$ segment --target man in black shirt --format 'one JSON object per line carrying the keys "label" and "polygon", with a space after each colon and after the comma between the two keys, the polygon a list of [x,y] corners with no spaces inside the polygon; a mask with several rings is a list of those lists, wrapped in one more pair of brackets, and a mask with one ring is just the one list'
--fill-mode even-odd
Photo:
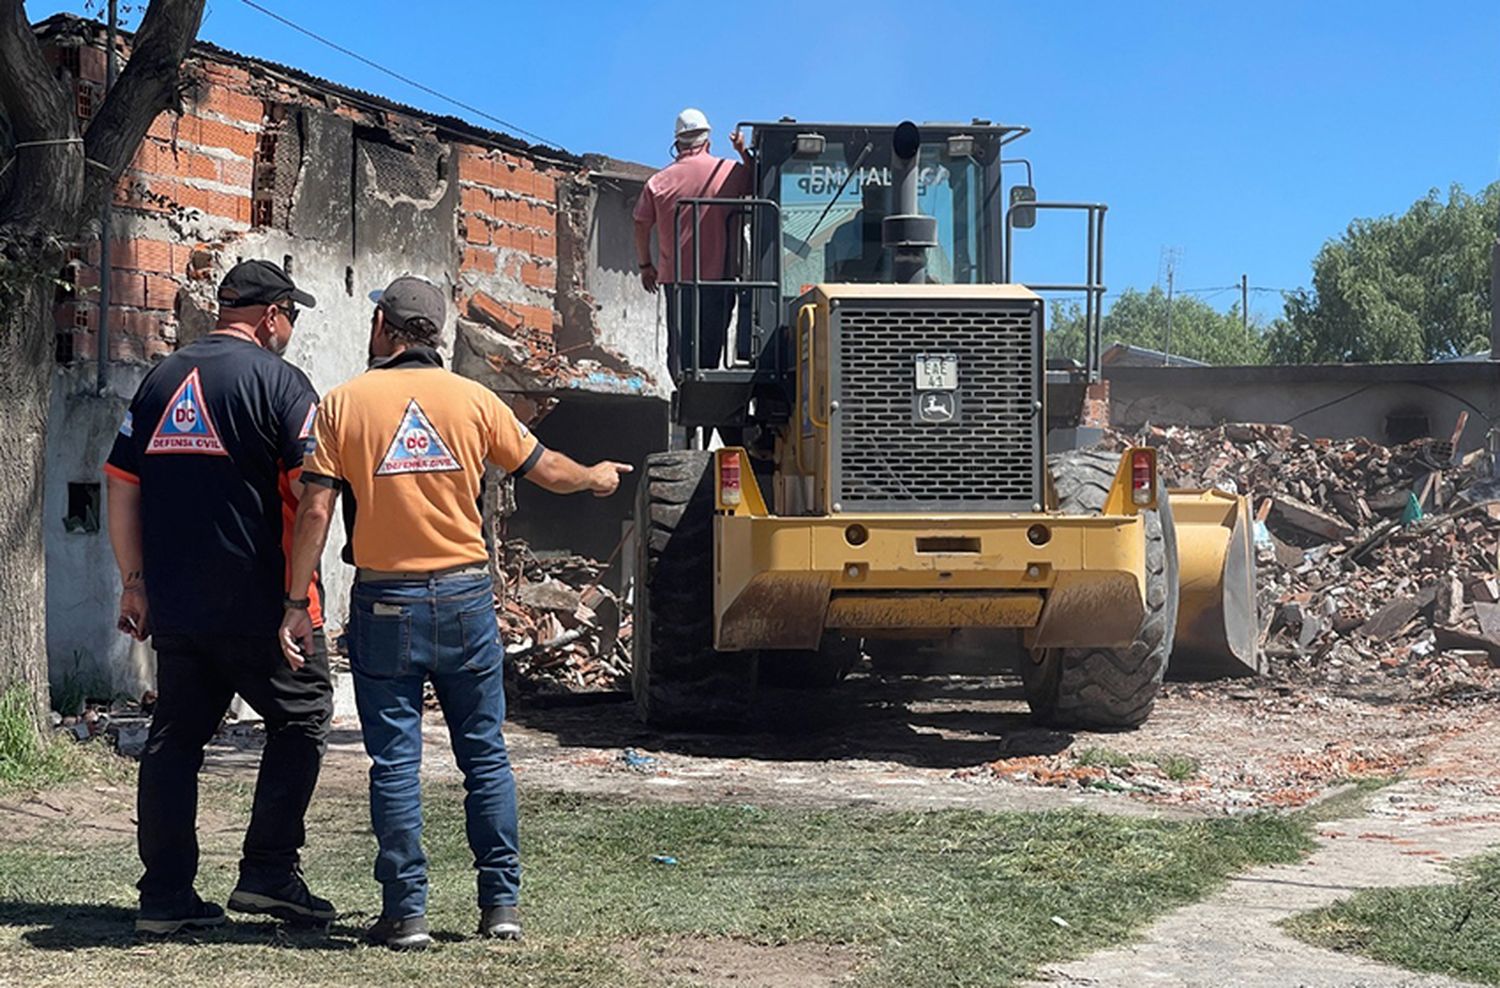
{"label": "man in black shirt", "polygon": [[[196,834],[197,778],[204,750],[237,692],[265,718],[266,741],[231,909],[304,922],[327,922],[336,916],[330,903],[311,894],[300,874],[298,851],[305,841],[303,818],[318,775],[333,705],[326,646],[294,673],[281,658],[277,635],[287,594],[283,496],[301,497],[300,468],[318,398],[305,373],[282,360],[299,308],[315,303],[274,263],[256,260],[236,264],[219,285],[220,312],[214,332],[167,357],[146,376],[132,402],[106,464],[111,540],[122,577],[120,629],[140,640],[152,635],[157,657],[158,700],[139,773],[138,844],[145,871],[139,883],[138,932],[161,934],[223,924],[225,912],[193,891],[198,859]],[[309,608],[316,596],[316,581],[292,603]]]}

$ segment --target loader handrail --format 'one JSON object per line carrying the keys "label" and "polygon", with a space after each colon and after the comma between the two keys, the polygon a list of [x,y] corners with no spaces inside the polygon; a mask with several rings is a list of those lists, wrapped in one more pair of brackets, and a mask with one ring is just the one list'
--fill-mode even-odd
{"label": "loader handrail", "polygon": [[1018,209],[1063,210],[1087,212],[1086,276],[1083,284],[1027,284],[1028,289],[1039,292],[1083,292],[1085,296],[1085,366],[1089,383],[1097,383],[1101,377],[1102,304],[1106,288],[1103,279],[1103,258],[1104,221],[1108,206],[1100,203],[1050,201],[1029,201],[1016,204],[1006,211],[1003,259],[1003,282],[1012,284],[1013,236]]}
{"label": "loader handrail", "polygon": [[[752,280],[730,279],[705,280],[701,278],[701,223],[703,207],[722,206],[734,213],[749,213],[753,225],[762,210],[769,210],[774,222],[776,243],[781,239],[781,205],[773,199],[752,197],[689,197],[676,201],[673,222],[673,256],[677,279],[669,304],[681,306],[680,288],[692,287],[691,350],[681,346],[684,358],[681,372],[686,377],[698,377],[702,370],[699,366],[701,307],[701,287],[718,287],[735,289],[737,303],[750,303],[759,292],[769,293],[773,303],[779,306],[782,275],[780,253],[775,253],[773,280]],[[684,278],[681,268],[682,210],[691,207],[692,257],[692,278]],[[752,330],[751,366],[760,347],[758,320],[749,319]],[[689,335],[686,314],[679,307],[677,323],[684,343]],[[728,364],[736,366],[737,357],[731,357]],[[691,360],[685,359],[689,351],[692,355]]]}

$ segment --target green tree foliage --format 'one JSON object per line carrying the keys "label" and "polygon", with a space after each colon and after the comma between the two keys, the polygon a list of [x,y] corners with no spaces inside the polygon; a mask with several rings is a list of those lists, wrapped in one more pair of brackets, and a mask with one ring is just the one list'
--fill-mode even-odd
{"label": "green tree foliage", "polygon": [[[1218,365],[1263,364],[1266,353],[1262,327],[1252,318],[1247,336],[1238,305],[1223,313],[1204,301],[1190,296],[1177,296],[1172,299],[1170,353]],[[1145,292],[1128,288],[1114,302],[1102,319],[1102,345],[1106,348],[1118,342],[1165,352],[1168,348],[1167,331],[1168,298],[1164,290],[1155,286]],[[1048,356],[1083,360],[1085,347],[1085,319],[1081,304],[1054,302],[1049,315]]]}
{"label": "green tree foliage", "polygon": [[1313,262],[1313,287],[1287,295],[1284,316],[1267,336],[1271,360],[1284,363],[1422,361],[1474,352],[1488,347],[1491,248],[1500,225],[1500,181],[1472,197],[1455,184],[1444,202],[1436,188],[1402,215],[1355,220],[1339,239],[1326,242]]}

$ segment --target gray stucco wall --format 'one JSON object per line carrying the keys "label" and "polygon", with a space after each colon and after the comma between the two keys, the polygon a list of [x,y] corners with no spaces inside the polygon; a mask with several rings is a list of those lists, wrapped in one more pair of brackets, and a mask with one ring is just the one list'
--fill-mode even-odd
{"label": "gray stucco wall", "polygon": [[642,187],[639,182],[595,176],[591,183],[593,193],[589,218],[587,288],[598,306],[595,319],[600,344],[626,358],[631,364],[649,372],[658,384],[653,392],[665,398],[670,392],[666,358],[666,318],[664,293],[648,294],[642,287],[634,251],[633,210]]}
{"label": "gray stucco wall", "polygon": [[1110,367],[1103,372],[1110,385],[1111,421],[1118,428],[1135,429],[1145,424],[1209,426],[1225,422],[1287,423],[1309,436],[1339,439],[1362,436],[1384,443],[1400,438],[1387,432],[1394,418],[1408,423],[1426,420],[1428,435],[1448,439],[1462,410],[1470,414],[1460,445],[1463,452],[1483,447],[1490,425],[1500,417],[1500,363],[1464,363],[1314,366],[1304,367]]}
{"label": "gray stucco wall", "polygon": [[[126,366],[113,368],[109,393],[100,397],[95,390],[95,368],[88,364],[56,371],[51,402],[43,513],[47,574],[47,636],[52,686],[56,695],[81,688],[91,696],[119,694],[138,698],[154,677],[154,661],[149,647],[135,642],[115,630],[120,582],[107,534],[107,491],[101,470],[130,399],[147,368]],[[69,484],[100,484],[98,531],[70,531],[63,522],[67,513]]]}

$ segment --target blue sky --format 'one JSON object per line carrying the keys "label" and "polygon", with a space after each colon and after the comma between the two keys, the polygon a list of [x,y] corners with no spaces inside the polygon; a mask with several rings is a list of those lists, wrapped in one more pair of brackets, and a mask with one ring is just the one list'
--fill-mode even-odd
{"label": "blue sky", "polygon": [[[867,0],[812,3],[751,2],[513,3],[258,0],[280,14],[400,72],[579,153],[592,150],[652,164],[665,163],[673,116],[684,104],[701,106],[715,124],[721,150],[734,120],[790,116],[833,120],[968,119],[977,115],[1034,128],[1016,148],[1035,162],[1040,196],[1109,202],[1106,273],[1111,290],[1157,282],[1165,249],[1176,249],[1179,288],[1235,285],[1243,271],[1253,286],[1280,288],[1307,284],[1312,255],[1353,218],[1401,211],[1431,188],[1461,183],[1472,191],[1500,178],[1500,4],[1477,2],[1113,2],[1029,3]],[[294,65],[340,82],[441,112],[462,112],[301,35],[235,0],[210,0],[201,36],[225,47]],[[1043,221],[1018,252],[1017,274],[1034,281],[1081,278],[1083,225]],[[1281,311],[1277,294],[1253,295],[1252,312],[1269,317]],[[85,3],[28,3],[32,19]],[[1226,308],[1237,294],[1225,291],[1209,300]]]}

